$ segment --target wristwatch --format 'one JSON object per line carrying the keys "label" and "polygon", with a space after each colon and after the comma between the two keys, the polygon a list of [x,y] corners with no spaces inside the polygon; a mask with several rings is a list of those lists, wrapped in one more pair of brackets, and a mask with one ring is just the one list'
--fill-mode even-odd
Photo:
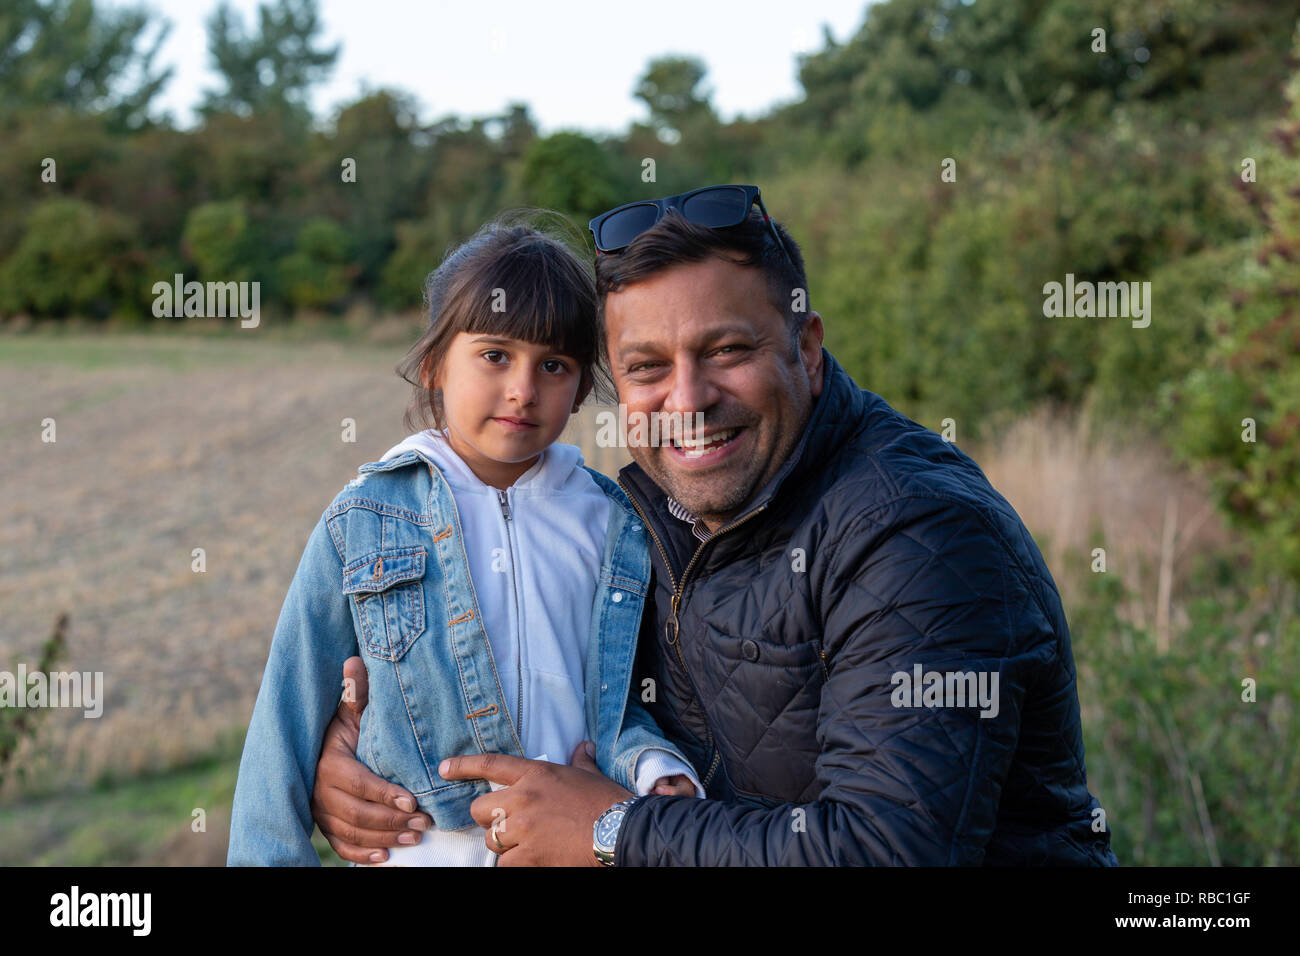
{"label": "wristwatch", "polygon": [[602,865],[613,866],[615,861],[615,849],[617,837],[628,810],[640,797],[634,797],[615,804],[603,812],[594,823],[593,832],[593,851],[596,858]]}

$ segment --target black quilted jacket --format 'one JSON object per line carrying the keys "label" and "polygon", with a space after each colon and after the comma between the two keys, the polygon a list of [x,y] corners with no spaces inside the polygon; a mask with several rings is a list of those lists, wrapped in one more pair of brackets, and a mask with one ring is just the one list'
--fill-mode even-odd
{"label": "black quilted jacket", "polygon": [[[1095,799],[1088,792],[1073,658],[1067,624],[1054,582],[1026,528],[969,457],[858,386],[826,352],[826,383],[799,448],[743,514],[700,546],[688,525],[668,515],[665,494],[634,464],[619,479],[654,533],[654,611],[646,611],[634,683],[654,678],[653,716],[699,768],[709,800],[651,795],[632,806],[617,841],[617,865],[1039,864],[1116,865],[1108,831],[1094,832]],[[922,676],[981,672],[997,675],[997,712],[911,694],[897,675]]]}

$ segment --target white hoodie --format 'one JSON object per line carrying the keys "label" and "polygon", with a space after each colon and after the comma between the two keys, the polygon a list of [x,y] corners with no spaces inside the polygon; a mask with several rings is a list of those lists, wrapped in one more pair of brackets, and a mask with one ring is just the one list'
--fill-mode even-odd
{"label": "white hoodie", "polygon": [[[556,443],[543,450],[537,462],[506,490],[485,485],[454,451],[441,431],[431,429],[411,435],[385,453],[381,461],[415,449],[438,467],[452,489],[463,534],[471,579],[505,698],[527,756],[563,764],[586,737],[584,701],[584,666],[591,615],[604,548],[611,501],[584,469],[578,447]],[[390,848],[388,865],[495,865],[497,855],[486,848],[482,827],[463,831],[427,831],[418,846]],[[704,793],[691,769],[666,750],[648,750],[637,760],[637,793],[648,793],[658,777],[688,773],[700,798]]]}

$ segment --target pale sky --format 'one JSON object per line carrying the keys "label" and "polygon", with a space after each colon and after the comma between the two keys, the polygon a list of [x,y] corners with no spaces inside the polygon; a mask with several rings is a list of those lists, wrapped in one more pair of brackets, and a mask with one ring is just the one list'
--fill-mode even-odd
{"label": "pale sky", "polygon": [[[645,120],[645,108],[630,93],[651,57],[672,54],[699,56],[709,69],[703,85],[713,88],[712,102],[724,120],[754,116],[799,97],[796,54],[821,49],[823,23],[841,43],[856,33],[870,0],[720,0],[647,0],[637,3],[580,0],[320,0],[325,44],[343,43],[332,77],[315,92],[316,115],[356,98],[363,85],[395,87],[416,94],[426,121],[453,112],[469,118],[499,113],[513,100],[526,102],[543,135],[565,128],[595,133],[621,133],[632,120]],[[203,89],[218,85],[207,56],[205,22],[217,5],[216,0],[146,0],[148,6],[172,22],[172,32],[158,59],[176,69],[159,102],[180,124],[189,126]],[[258,0],[232,0],[247,26],[255,25]]]}

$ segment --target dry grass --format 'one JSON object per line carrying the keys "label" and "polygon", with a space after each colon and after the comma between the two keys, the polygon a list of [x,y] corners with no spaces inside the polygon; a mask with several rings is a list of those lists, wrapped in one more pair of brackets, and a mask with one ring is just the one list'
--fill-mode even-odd
{"label": "dry grass", "polygon": [[[52,785],[68,776],[92,781],[106,770],[122,776],[206,751],[229,726],[247,721],[281,602],[308,535],[324,507],[364,461],[376,458],[400,436],[406,387],[391,371],[401,351],[265,343],[251,337],[246,342],[196,343],[149,339],[69,340],[42,361],[29,361],[22,340],[0,341],[0,470],[7,501],[0,527],[0,662],[34,661],[39,642],[61,610],[72,618],[64,668],[104,672],[105,702],[101,719],[83,719],[80,711],[50,710],[37,751],[27,755],[33,771]],[[356,419],[357,444],[342,442],[340,420]],[[57,442],[41,442],[41,420],[56,419]],[[194,548],[206,549],[206,573],[191,571]]]}
{"label": "dry grass", "polygon": [[1091,573],[1094,547],[1104,548],[1107,573],[1119,574],[1135,598],[1119,612],[1137,627],[1154,627],[1161,640],[1170,641],[1187,621],[1181,610],[1187,576],[1195,556],[1222,551],[1231,541],[1203,484],[1174,465],[1165,449],[1141,436],[1094,429],[1086,419],[1061,417],[1043,411],[1017,422],[1000,437],[970,451],[997,490],[1013,505],[1038,543],[1060,589],[1066,611],[1081,597],[1085,574]]}

